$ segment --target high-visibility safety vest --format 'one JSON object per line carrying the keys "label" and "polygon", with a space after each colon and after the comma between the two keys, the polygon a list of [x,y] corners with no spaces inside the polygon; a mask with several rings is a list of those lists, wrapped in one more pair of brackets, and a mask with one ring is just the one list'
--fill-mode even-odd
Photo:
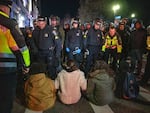
{"label": "high-visibility safety vest", "polygon": [[150,36],[147,36],[147,49],[150,50]]}
{"label": "high-visibility safety vest", "polygon": [[116,35],[112,38],[108,35],[104,38],[105,42],[104,45],[102,47],[102,51],[105,51],[106,48],[112,49],[116,49],[117,47],[117,52],[120,53],[122,49],[122,47],[119,43],[119,41],[117,35]]}
{"label": "high-visibility safety vest", "polygon": [[8,30],[4,32],[3,29],[0,28],[0,67],[17,67],[15,55],[13,54],[10,48],[13,47],[17,46],[16,43],[11,35],[9,30]]}
{"label": "high-visibility safety vest", "polygon": [[[29,51],[27,47],[24,43],[24,39],[19,39],[20,38],[22,37],[17,37],[12,36],[12,34],[10,30],[9,31],[8,26],[0,25],[0,68],[7,67],[15,67],[17,66],[16,62],[15,58],[16,59],[15,55],[13,54],[12,49],[15,53],[15,51],[19,51],[20,53],[24,64],[23,65],[27,67],[30,66],[30,60]],[[6,19],[10,21],[12,20],[9,20],[9,17],[8,15],[1,11],[0,12],[1,17],[4,17],[4,19],[0,21],[4,21],[4,24]],[[18,45],[19,42],[24,46],[20,47]],[[16,42],[17,38],[20,40]],[[12,27],[15,29],[16,27],[17,26]],[[17,34],[16,31],[15,34]]]}

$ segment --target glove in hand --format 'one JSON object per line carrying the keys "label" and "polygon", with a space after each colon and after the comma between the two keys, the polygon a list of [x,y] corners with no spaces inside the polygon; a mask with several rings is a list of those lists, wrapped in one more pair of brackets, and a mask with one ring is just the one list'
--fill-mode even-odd
{"label": "glove in hand", "polygon": [[81,49],[78,49],[74,51],[78,54],[81,53]]}
{"label": "glove in hand", "polygon": [[66,48],[66,52],[70,52],[70,49],[68,48]]}

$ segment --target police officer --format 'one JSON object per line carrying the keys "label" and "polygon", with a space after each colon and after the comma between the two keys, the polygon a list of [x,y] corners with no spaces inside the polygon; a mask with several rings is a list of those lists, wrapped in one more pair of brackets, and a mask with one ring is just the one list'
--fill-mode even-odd
{"label": "police officer", "polygon": [[68,31],[70,30],[70,23],[68,22],[64,22],[63,31],[64,29],[64,34],[63,47],[62,58],[63,56],[63,63],[66,62],[67,58],[66,47],[66,43],[65,43]]}
{"label": "police officer", "polygon": [[122,42],[120,36],[116,31],[116,29],[113,23],[111,25],[110,23],[109,30],[105,35],[104,38],[104,44],[102,48],[102,51],[104,51],[104,60],[109,64],[110,64],[113,70],[116,71],[117,67],[116,67],[118,62],[119,65],[119,59],[118,57],[121,52],[122,48]]}
{"label": "police officer", "polygon": [[[27,73],[28,73],[29,69],[30,63],[29,51],[25,43],[25,41],[23,35],[18,27],[17,22],[9,18],[10,11],[12,3],[12,1],[10,0],[0,0],[0,42],[0,92],[1,90],[0,97],[0,113],[11,113],[12,106],[15,95],[16,90],[17,76],[16,72],[17,70],[17,63],[18,63],[24,74]],[[19,61],[19,62],[16,62],[16,58]]]}
{"label": "police officer", "polygon": [[49,23],[50,21],[50,26],[51,26],[53,31],[52,31],[55,36],[56,39],[57,37],[57,40],[60,40],[56,42],[57,47],[56,45],[56,47],[59,49],[56,49],[60,51],[58,52],[56,53],[60,55],[57,55],[58,61],[58,66],[56,68],[57,72],[60,72],[62,70],[61,61],[61,55],[63,46],[62,48],[63,44],[62,46],[62,37],[64,36],[63,32],[63,28],[61,27],[60,26],[60,18],[57,16],[52,15],[51,17],[50,15]]}
{"label": "police officer", "polygon": [[84,47],[83,49],[84,44],[83,41],[82,32],[80,28],[79,27],[79,20],[80,22],[79,18],[73,18],[71,22],[72,26],[72,28],[68,31],[65,42],[66,46],[67,57],[69,61],[71,58],[71,60],[75,60],[78,66],[80,66],[81,62],[82,64],[83,58],[83,51]]}
{"label": "police officer", "polygon": [[99,54],[101,51],[101,47],[103,42],[102,38],[102,34],[100,30],[100,23],[101,25],[99,18],[98,18],[96,19],[95,19],[93,23],[93,27],[90,28],[86,37],[85,41],[86,53],[88,50],[89,54],[90,55],[87,55],[86,63],[85,68],[85,73],[87,74],[91,68],[91,67],[95,62],[98,58],[99,60]]}
{"label": "police officer", "polygon": [[39,28],[33,31],[33,39],[38,51],[38,61],[41,61],[47,64],[48,72],[48,74],[51,79],[55,79],[56,77],[56,68],[58,65],[58,60],[60,56],[60,50],[61,52],[60,48],[61,44],[59,43],[61,43],[59,39],[59,37],[56,32],[54,32],[52,27],[47,24],[47,20],[46,17],[39,16],[38,19],[38,26]]}

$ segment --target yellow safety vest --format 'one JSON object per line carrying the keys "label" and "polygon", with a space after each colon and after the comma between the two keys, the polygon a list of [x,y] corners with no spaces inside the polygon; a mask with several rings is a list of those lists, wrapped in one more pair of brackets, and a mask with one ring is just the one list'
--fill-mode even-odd
{"label": "yellow safety vest", "polygon": [[[6,33],[6,31],[4,32],[3,33],[4,28],[3,30],[4,26],[1,30],[0,34],[1,32],[1,34],[0,38],[2,37],[6,37],[1,39],[0,40],[1,41],[2,40],[4,42],[8,42],[8,43],[4,45],[2,42],[0,42],[0,47],[2,48],[0,52],[0,54],[8,53],[14,56],[10,49],[7,48],[11,47],[9,48],[14,47],[18,47],[14,39],[11,34],[9,29],[8,28]],[[27,67],[30,66],[30,58],[29,51],[27,47],[28,46],[23,46],[25,47],[19,48],[19,49],[22,55],[24,61],[24,65]],[[9,16],[3,12],[1,11],[0,10],[0,15],[2,15],[8,18],[9,18]],[[4,65],[3,63],[2,66]],[[1,56],[3,56],[2,54]]]}
{"label": "yellow safety vest", "polygon": [[0,67],[17,67],[16,60],[15,60],[16,58],[12,52],[10,48],[15,47],[17,47],[16,43],[11,34],[9,30],[3,31],[2,26],[0,29]]}
{"label": "yellow safety vest", "polygon": [[147,49],[150,50],[150,36],[147,36]]}
{"label": "yellow safety vest", "polygon": [[123,46],[119,45],[117,36],[114,36],[112,39],[108,34],[105,38],[105,43],[102,47],[102,51],[105,51],[106,48],[111,48],[109,49],[114,48],[112,49],[117,48],[117,52],[120,53],[122,51],[122,47]]}

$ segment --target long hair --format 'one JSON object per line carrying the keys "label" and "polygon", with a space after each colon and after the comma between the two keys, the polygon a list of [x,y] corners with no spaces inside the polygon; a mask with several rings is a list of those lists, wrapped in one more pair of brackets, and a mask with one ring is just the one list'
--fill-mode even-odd
{"label": "long hair", "polygon": [[95,72],[98,70],[104,70],[108,73],[110,77],[114,77],[115,75],[114,71],[110,68],[109,63],[108,65],[105,61],[101,60],[97,60],[94,65],[90,71],[90,73]]}
{"label": "long hair", "polygon": [[67,63],[66,67],[65,65],[66,71],[71,72],[76,70],[79,69],[75,61],[73,60],[68,60]]}

